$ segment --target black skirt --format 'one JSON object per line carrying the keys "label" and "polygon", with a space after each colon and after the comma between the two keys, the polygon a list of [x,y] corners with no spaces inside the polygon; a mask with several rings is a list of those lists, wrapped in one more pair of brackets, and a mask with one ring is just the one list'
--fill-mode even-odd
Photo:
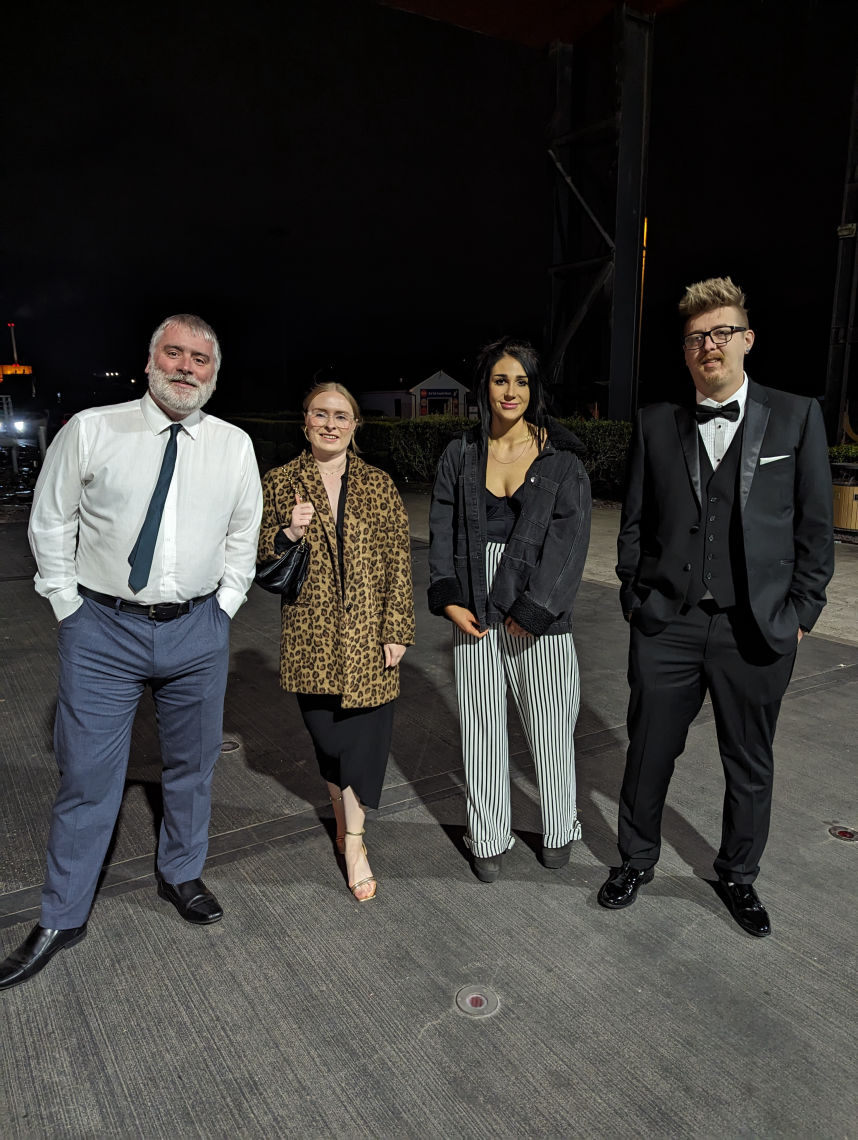
{"label": "black skirt", "polygon": [[340,695],[318,695],[297,693],[297,698],[302,717],[312,739],[321,775],[327,781],[343,789],[350,787],[364,806],[378,808],[392,737],[394,701],[370,708],[342,709]]}

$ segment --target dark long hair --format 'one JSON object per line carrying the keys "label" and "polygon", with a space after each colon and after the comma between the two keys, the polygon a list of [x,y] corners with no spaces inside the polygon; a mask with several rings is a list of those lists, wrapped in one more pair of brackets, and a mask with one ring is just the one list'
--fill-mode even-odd
{"label": "dark long hair", "polygon": [[516,359],[527,375],[530,399],[523,418],[535,428],[541,446],[547,430],[547,414],[542,363],[538,352],[529,342],[510,336],[506,336],[484,347],[480,352],[476,361],[474,391],[484,438],[489,438],[491,423],[491,409],[489,395],[489,387],[492,370],[497,362],[504,356],[508,355]]}

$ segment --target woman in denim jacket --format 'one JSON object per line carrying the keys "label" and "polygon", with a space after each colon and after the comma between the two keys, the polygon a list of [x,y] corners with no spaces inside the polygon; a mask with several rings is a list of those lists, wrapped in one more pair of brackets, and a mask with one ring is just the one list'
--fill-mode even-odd
{"label": "woman in denim jacket", "polygon": [[429,609],[454,623],[454,663],[467,791],[468,832],[465,838],[477,877],[487,883],[498,879],[503,853],[512,846],[506,695],[509,684],[534,761],[539,788],[543,827],[542,863],[554,869],[568,864],[571,844],[582,835],[576,809],[573,733],[579,709],[579,675],[572,633],[572,611],[589,543],[591,504],[589,480],[580,458],[584,448],[578,439],[545,413],[540,360],[531,344],[508,337],[484,348],[477,364],[476,395],[481,421],[469,435],[450,443],[441,458],[435,480],[430,511],[430,564]]}

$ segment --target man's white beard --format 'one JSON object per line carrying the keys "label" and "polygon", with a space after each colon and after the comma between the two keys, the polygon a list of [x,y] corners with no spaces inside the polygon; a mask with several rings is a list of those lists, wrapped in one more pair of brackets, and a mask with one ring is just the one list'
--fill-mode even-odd
{"label": "man's white beard", "polygon": [[[148,375],[150,392],[156,400],[172,411],[189,412],[202,408],[214,392],[216,385],[216,378],[204,384],[182,374],[168,374],[150,362]],[[193,390],[185,390],[176,386],[175,381],[182,381],[197,385]]]}

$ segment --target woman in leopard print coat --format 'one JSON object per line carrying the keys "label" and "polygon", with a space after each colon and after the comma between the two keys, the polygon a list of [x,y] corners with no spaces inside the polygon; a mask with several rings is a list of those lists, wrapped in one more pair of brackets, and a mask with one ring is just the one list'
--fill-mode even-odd
{"label": "woman in leopard print coat", "polygon": [[304,400],[306,434],[311,448],[289,463],[268,473],[263,482],[264,506],[258,553],[259,562],[269,561],[303,535],[310,548],[309,572],[297,602],[281,604],[281,687],[297,694],[302,716],[312,737],[322,776],[327,780],[337,822],[337,848],[345,855],[350,889],[360,902],[374,897],[378,885],[370,870],[362,840],[366,806],[378,807],[392,734],[393,702],[399,692],[399,661],[415,635],[408,521],[402,501],[389,476],[356,456],[352,437],[361,419],[357,402],[341,385],[328,383],[316,386]]}

